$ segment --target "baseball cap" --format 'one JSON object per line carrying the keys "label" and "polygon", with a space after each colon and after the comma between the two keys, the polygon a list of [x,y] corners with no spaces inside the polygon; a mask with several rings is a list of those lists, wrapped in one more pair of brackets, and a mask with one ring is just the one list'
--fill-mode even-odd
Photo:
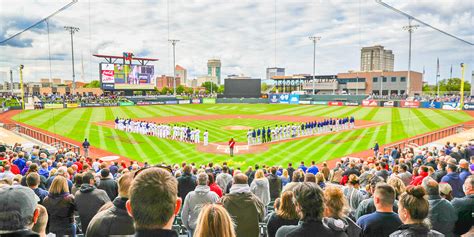
{"label": "baseball cap", "polygon": [[439,190],[440,194],[448,195],[451,191],[452,193],[452,188],[449,183],[444,182],[440,182],[442,183],[439,183]]}
{"label": "baseball cap", "polygon": [[37,206],[37,201],[35,193],[29,188],[23,186],[17,185],[12,186],[4,186],[0,188],[0,213],[3,213],[0,216],[0,229],[7,230],[13,230],[19,228],[24,228],[23,224],[24,224],[23,220],[26,218],[32,218],[35,210]]}

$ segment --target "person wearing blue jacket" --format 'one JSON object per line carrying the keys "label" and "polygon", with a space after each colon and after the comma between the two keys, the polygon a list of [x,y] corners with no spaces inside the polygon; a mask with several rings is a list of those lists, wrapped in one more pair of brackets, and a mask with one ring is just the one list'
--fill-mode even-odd
{"label": "person wearing blue jacket", "polygon": [[447,173],[441,180],[441,182],[445,182],[449,184],[451,186],[452,190],[453,197],[458,197],[456,198],[464,197],[465,195],[462,188],[463,184],[463,183],[459,175],[456,171],[457,170],[457,166],[453,164],[448,164],[447,167]]}

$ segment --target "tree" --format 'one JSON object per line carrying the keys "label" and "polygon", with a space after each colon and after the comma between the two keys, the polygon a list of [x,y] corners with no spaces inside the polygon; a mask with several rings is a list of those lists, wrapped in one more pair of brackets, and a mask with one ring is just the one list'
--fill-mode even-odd
{"label": "tree", "polygon": [[181,94],[185,91],[185,87],[182,85],[180,85],[176,87],[176,92],[177,94]]}
{"label": "tree", "polygon": [[100,82],[98,80],[94,80],[84,86],[86,88],[100,88]]}
{"label": "tree", "polygon": [[[461,87],[461,79],[459,78],[451,78],[449,79],[444,79],[439,82],[440,91],[447,92],[459,92]],[[470,91],[471,85],[468,81],[465,80],[464,85],[464,91]]]}
{"label": "tree", "polygon": [[424,84],[422,88],[422,91],[425,92],[432,92],[433,90],[432,91],[432,86],[427,84]]}
{"label": "tree", "polygon": [[269,86],[267,85],[269,84],[263,83],[261,85],[261,91],[262,93],[268,90]]}
{"label": "tree", "polygon": [[210,93],[211,91],[211,83],[212,85],[212,91],[214,92],[218,91],[218,87],[217,84],[213,83],[209,81],[202,83],[201,87],[204,87],[206,89],[206,93]]}
{"label": "tree", "polygon": [[169,93],[170,92],[171,92],[169,88],[167,87],[163,87],[160,92],[160,94],[165,95]]}
{"label": "tree", "polygon": [[186,94],[190,95],[194,94],[194,89],[190,87],[186,87],[184,91]]}
{"label": "tree", "polygon": [[224,87],[225,89],[224,85],[220,85],[217,91],[219,94],[223,94],[224,92]]}

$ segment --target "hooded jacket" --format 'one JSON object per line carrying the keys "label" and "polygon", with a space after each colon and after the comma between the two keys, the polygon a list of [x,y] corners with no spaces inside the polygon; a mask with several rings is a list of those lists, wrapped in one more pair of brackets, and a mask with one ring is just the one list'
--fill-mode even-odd
{"label": "hooded jacket", "polygon": [[450,202],[445,199],[443,199],[438,195],[428,195],[429,207],[429,219],[433,229],[442,233],[447,237],[454,236],[453,232],[454,230],[454,226],[458,218],[457,213],[455,209]]}
{"label": "hooded jacket", "polygon": [[459,174],[455,172],[451,172],[444,176],[441,180],[441,182],[446,182],[451,185],[453,197],[458,197],[456,198],[464,197],[464,193],[462,189],[463,182],[459,176]]}
{"label": "hooded jacket", "polygon": [[80,190],[76,192],[75,199],[75,204],[79,214],[81,222],[82,231],[86,232],[89,223],[94,216],[102,206],[106,203],[110,201],[109,197],[108,197],[106,192],[88,184],[82,184]]}
{"label": "hooded jacket", "polygon": [[244,184],[234,184],[231,189],[230,193],[222,197],[220,202],[221,202],[235,222],[236,226],[236,231],[237,237],[259,237],[259,222],[263,220],[265,209],[263,204],[258,197],[251,193],[248,185]]}
{"label": "hooded jacket", "polygon": [[351,218],[347,217],[346,217],[342,219],[328,218],[323,218],[323,224],[334,230],[339,232],[341,231],[345,232],[348,236],[360,236],[360,234],[362,230]]}
{"label": "hooded jacket", "polygon": [[391,234],[390,233],[390,237],[403,237],[412,236],[416,237],[416,236],[437,237],[441,237],[444,235],[434,230],[430,230],[427,226],[420,224],[405,224],[400,226],[398,230]]}
{"label": "hooded jacket", "polygon": [[337,229],[333,229],[327,225],[328,224],[321,220],[309,220],[307,221],[300,221],[297,225],[287,226],[283,226],[279,228],[276,234],[276,237],[304,237],[323,236],[340,237],[344,237],[348,236],[344,231],[346,225],[342,224]]}
{"label": "hooded jacket", "polygon": [[205,185],[197,185],[195,190],[188,193],[184,202],[182,211],[181,216],[184,226],[189,230],[190,229],[194,230],[196,228],[197,220],[199,214],[203,206],[210,203],[216,203],[219,199],[218,195],[214,191],[210,191],[210,187]]}
{"label": "hooded jacket", "polygon": [[269,186],[270,196],[272,200],[274,200],[279,197],[282,190],[282,179],[276,175],[272,174],[269,174],[267,178],[269,182]]}
{"label": "hooded jacket", "polygon": [[68,193],[61,194],[50,194],[44,199],[43,204],[47,211],[48,215],[49,231],[54,233],[58,233],[58,232],[62,233],[66,231],[70,228],[70,224],[74,222],[74,212],[76,208],[75,203],[74,196]]}
{"label": "hooded jacket", "polygon": [[135,232],[133,220],[131,216],[127,213],[126,206],[127,198],[117,197],[113,202],[113,206],[96,214],[90,222],[85,236],[104,237],[115,235],[133,235]]}
{"label": "hooded jacket", "polygon": [[265,206],[267,206],[270,202],[270,196],[269,183],[268,179],[264,178],[260,178],[262,179],[254,179],[251,184],[250,187],[251,192],[257,196],[264,205]]}

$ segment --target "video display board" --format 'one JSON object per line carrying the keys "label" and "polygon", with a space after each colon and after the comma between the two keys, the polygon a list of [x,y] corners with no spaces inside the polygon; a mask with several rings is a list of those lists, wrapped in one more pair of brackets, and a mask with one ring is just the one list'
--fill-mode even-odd
{"label": "video display board", "polygon": [[154,65],[117,64],[119,63],[112,64],[104,63],[100,63],[100,77],[101,81],[102,89],[107,90],[152,90],[156,85],[156,81],[154,69]]}

